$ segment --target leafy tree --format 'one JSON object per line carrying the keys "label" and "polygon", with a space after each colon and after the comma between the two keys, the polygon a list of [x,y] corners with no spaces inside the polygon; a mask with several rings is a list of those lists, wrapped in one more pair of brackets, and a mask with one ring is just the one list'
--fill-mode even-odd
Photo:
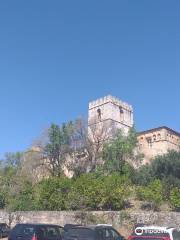
{"label": "leafy tree", "polygon": [[166,189],[167,195],[170,191],[170,190],[173,186],[178,187],[180,187],[180,152],[173,151],[169,151],[168,153],[161,156],[157,156],[150,164],[143,166],[136,170],[134,175],[132,179],[135,184],[143,185],[147,185],[152,181],[156,179],[158,179],[162,181]]}
{"label": "leafy tree", "polygon": [[180,188],[174,188],[171,190],[170,197],[170,203],[174,210],[180,211]]}
{"label": "leafy tree", "polygon": [[67,154],[68,154],[72,151],[71,146],[71,138],[73,131],[73,126],[72,122],[68,122],[70,123],[64,124],[61,127],[55,124],[52,124],[49,130],[49,142],[48,142],[43,150],[44,157],[45,161],[44,162],[47,167],[48,170],[52,176],[61,176],[63,173],[63,168],[66,158]]}
{"label": "leafy tree", "polygon": [[[24,153],[22,152],[17,152],[13,153],[7,153],[2,161],[1,167],[0,170],[0,178],[1,198],[1,207],[2,207],[15,210],[19,203],[23,209],[23,202],[21,198],[22,197],[26,195],[26,186],[29,186],[30,182],[28,182],[28,177],[29,173],[27,173],[27,175],[22,174],[22,166],[24,159]],[[24,204],[25,204],[29,201],[26,200],[28,199],[24,200]],[[27,204],[27,207],[30,206],[30,204]],[[25,206],[24,209],[26,208]]]}
{"label": "leafy tree", "polygon": [[134,173],[135,174],[131,175],[131,179],[133,183],[137,185],[141,185],[145,186],[147,185],[155,179],[153,174],[152,172],[151,165],[144,165],[139,168],[134,170]]}
{"label": "leafy tree", "polygon": [[21,165],[20,174],[22,178],[27,178],[25,179],[33,184],[34,184],[40,181],[42,178],[47,176],[47,170],[44,164],[43,154],[41,150],[41,148],[35,147],[32,148],[27,150],[23,155],[23,160],[21,161]]}
{"label": "leafy tree", "polygon": [[154,210],[158,210],[161,203],[162,203],[163,199],[163,186],[160,180],[154,180],[147,186],[137,188],[137,196],[139,200],[147,201],[151,204],[151,208]]}
{"label": "leafy tree", "polygon": [[40,183],[36,185],[35,190],[35,196],[36,208],[39,210],[45,210],[43,209],[50,210],[66,210],[67,200],[67,195],[71,188],[71,182],[72,180],[66,177],[50,177],[52,178],[42,180]]}
{"label": "leafy tree", "polygon": [[76,177],[81,175],[79,174],[83,174],[87,172],[95,172],[102,164],[102,158],[101,154],[103,146],[105,139],[107,140],[107,134],[108,130],[106,126],[102,125],[91,124],[90,126],[87,126],[87,122],[80,118],[81,119],[77,119],[74,123],[73,138],[74,153],[73,154],[74,163],[73,161],[72,169]]}
{"label": "leafy tree", "polygon": [[131,192],[130,185],[131,187],[130,182],[127,177],[123,176],[121,176],[118,174],[113,174],[106,177],[104,177],[102,186],[100,187],[102,188],[101,192],[101,205],[100,205],[102,210],[121,210],[125,207],[126,203],[126,201],[130,195]]}
{"label": "leafy tree", "polygon": [[0,192],[0,209],[4,209],[6,205],[6,196],[4,192]]}
{"label": "leafy tree", "polygon": [[137,144],[137,137],[134,128],[132,128],[127,136],[125,136],[121,133],[123,132],[119,130],[114,139],[111,140],[104,144],[103,151],[104,169],[108,172],[112,173],[113,172],[119,172],[123,173],[123,166],[126,164],[124,163],[134,157],[135,152],[135,148]]}
{"label": "leafy tree", "polygon": [[32,184],[28,182],[24,182],[24,183],[19,192],[12,195],[10,194],[8,197],[8,207],[7,205],[8,210],[15,211],[30,211],[35,209],[35,203],[33,193],[33,188]]}
{"label": "leafy tree", "polygon": [[157,156],[154,160],[151,165],[152,173],[154,176],[154,177],[162,180],[168,178],[166,177],[171,177],[180,179],[180,152],[172,151],[170,151],[166,154],[161,156]]}
{"label": "leafy tree", "polygon": [[1,160],[3,164],[3,166],[19,167],[21,165],[21,161],[23,156],[23,152],[8,152],[6,153],[5,154],[4,159]]}
{"label": "leafy tree", "polygon": [[68,195],[68,199],[69,209],[76,210],[82,209],[91,210],[118,210],[122,209],[125,205],[125,199],[129,196],[130,192],[129,183],[128,179],[119,175],[120,174],[115,174],[108,176],[97,175],[96,173],[90,173],[81,176],[77,178],[73,184],[72,188]]}
{"label": "leafy tree", "polygon": [[76,178],[72,185],[72,188],[68,195],[68,208],[74,210],[85,209],[89,210],[87,209],[97,210],[101,200],[101,195],[100,190],[102,185],[102,181],[101,177],[97,178],[96,174],[90,173],[89,174],[85,174],[80,176],[81,177]]}

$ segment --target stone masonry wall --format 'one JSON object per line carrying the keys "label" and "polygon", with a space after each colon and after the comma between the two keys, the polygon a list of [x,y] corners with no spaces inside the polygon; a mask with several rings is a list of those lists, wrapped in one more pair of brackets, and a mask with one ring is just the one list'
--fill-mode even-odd
{"label": "stone masonry wall", "polygon": [[17,212],[9,213],[4,211],[0,211],[0,222],[5,222],[12,227],[17,223],[45,223],[58,224],[63,226],[67,223],[90,224],[95,224],[102,223],[111,224],[117,229],[125,236],[129,235],[134,225],[138,223],[144,223],[150,225],[168,226],[172,226],[180,229],[180,212],[132,212],[130,213],[126,211],[94,211],[90,212],[72,211],[41,211]]}

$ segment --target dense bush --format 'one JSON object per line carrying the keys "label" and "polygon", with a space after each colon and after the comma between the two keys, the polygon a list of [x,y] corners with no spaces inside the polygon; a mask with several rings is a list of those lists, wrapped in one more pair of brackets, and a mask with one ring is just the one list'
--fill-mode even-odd
{"label": "dense bush", "polygon": [[21,190],[16,194],[15,194],[8,196],[8,204],[7,206],[9,210],[16,211],[25,211],[34,210],[35,208],[35,202],[33,192],[33,188],[31,184],[26,182],[23,186]]}
{"label": "dense bush", "polygon": [[54,177],[44,180],[32,187],[30,184],[25,184],[22,190],[16,195],[9,199],[8,207],[12,210],[79,210],[83,209],[90,210],[120,210],[125,206],[125,202],[128,197],[130,193],[130,183],[127,177],[114,174],[107,176],[100,176],[93,173],[88,173],[74,179],[70,179],[63,177]]}
{"label": "dense bush", "polygon": [[5,193],[4,192],[0,192],[0,209],[1,209],[5,208],[6,204],[6,200]]}
{"label": "dense bush", "polygon": [[[97,178],[93,176],[92,178],[91,174],[87,179],[85,174],[81,179],[81,177],[75,182],[74,186],[75,188],[78,183],[78,187],[79,186],[76,191],[76,195],[79,200],[79,198],[83,199],[87,202],[86,206],[91,209],[94,210],[119,210],[123,208],[124,207],[126,198],[129,196],[130,192],[129,185],[130,185],[129,180],[125,177],[118,174],[111,174],[113,175],[105,176],[101,176]],[[82,190],[83,187],[83,191],[79,191],[79,188]],[[72,197],[72,202],[74,202],[74,200]]]}
{"label": "dense bush", "polygon": [[[137,142],[136,132],[132,129],[126,137],[119,131],[115,137],[104,144],[104,147],[102,142],[96,146],[88,138],[87,131],[84,131],[80,123],[80,128],[75,124],[71,122],[61,126],[52,124],[49,132],[48,141],[45,145],[43,155],[46,159],[45,163],[41,161],[41,154],[30,154],[28,159],[21,153],[8,153],[1,162],[0,169],[0,208],[11,210],[96,210],[120,210],[127,206],[127,201],[132,196],[130,191],[136,189],[136,195],[138,199],[143,201],[151,206],[151,209],[157,210],[164,201],[168,202],[174,210],[180,210],[180,152],[171,151],[165,155],[156,157],[151,164],[143,166],[137,169],[134,168],[141,158],[135,150]],[[72,179],[65,177],[63,173],[65,157],[68,154],[72,154],[75,160],[70,169],[76,173]],[[36,176],[35,167],[46,163],[50,174],[48,179],[44,179],[39,182],[39,178],[29,176]],[[83,149],[83,154],[87,153],[85,165],[81,165],[80,157]],[[74,154],[74,146],[78,154]],[[101,164],[97,164],[99,156]]]}
{"label": "dense bush", "polygon": [[135,174],[132,178],[132,179],[135,184],[142,185],[146,185],[150,183],[152,181],[156,179],[160,179],[165,183],[167,183],[164,185],[172,187],[173,186],[180,188],[180,152],[172,151],[168,151],[170,152],[161,156],[157,156],[152,162],[151,164],[140,167],[142,168],[137,169]]}
{"label": "dense bush", "polygon": [[139,200],[146,201],[150,203],[152,209],[157,210],[159,209],[159,207],[163,200],[163,186],[160,180],[155,180],[152,182],[147,186],[145,186],[137,188],[137,196]]}
{"label": "dense bush", "polygon": [[102,185],[102,189],[101,208],[104,210],[121,210],[123,207],[124,209],[126,199],[128,198],[131,192],[130,186],[130,182],[126,177],[122,176],[122,177],[117,174],[113,174],[109,176],[104,178],[104,184]]}
{"label": "dense bush", "polygon": [[180,211],[180,189],[178,188],[174,188],[171,190],[170,197],[170,203],[172,206],[174,210],[176,210]]}
{"label": "dense bush", "polygon": [[67,198],[68,194],[71,189],[71,184],[72,180],[68,178],[64,177],[59,178],[57,177],[51,177],[51,178],[43,180],[35,186],[35,191],[34,195],[35,201],[35,205],[38,210],[45,210],[43,209],[50,210],[64,210],[68,207],[66,207],[67,203]]}

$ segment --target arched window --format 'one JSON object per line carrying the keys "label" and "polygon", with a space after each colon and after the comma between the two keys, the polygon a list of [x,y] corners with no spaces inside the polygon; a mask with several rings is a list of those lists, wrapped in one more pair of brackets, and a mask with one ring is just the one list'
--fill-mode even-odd
{"label": "arched window", "polygon": [[151,148],[152,148],[152,138],[150,137],[145,138],[147,139],[148,147]]}
{"label": "arched window", "polygon": [[122,107],[120,105],[119,109],[120,113],[120,120],[123,121],[124,121],[124,111]]}
{"label": "arched window", "polygon": [[124,112],[122,107],[121,106],[119,107],[120,113],[121,114],[125,113]]}
{"label": "arched window", "polygon": [[98,118],[101,122],[101,109],[98,108],[97,110],[98,116]]}

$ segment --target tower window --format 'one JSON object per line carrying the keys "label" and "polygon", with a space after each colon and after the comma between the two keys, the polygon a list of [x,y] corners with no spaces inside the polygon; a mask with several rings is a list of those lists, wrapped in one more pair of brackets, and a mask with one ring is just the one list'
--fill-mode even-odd
{"label": "tower window", "polygon": [[124,112],[122,107],[120,105],[119,109],[120,113],[120,120],[123,121],[124,121]]}
{"label": "tower window", "polygon": [[151,137],[148,137],[147,139],[148,147],[151,148],[152,148],[152,141]]}
{"label": "tower window", "polygon": [[158,137],[159,141],[161,138],[161,134],[159,132]]}
{"label": "tower window", "polygon": [[122,107],[119,107],[120,113],[121,114],[125,113],[124,112]]}
{"label": "tower window", "polygon": [[101,109],[97,109],[98,117],[98,118],[101,122]]}

